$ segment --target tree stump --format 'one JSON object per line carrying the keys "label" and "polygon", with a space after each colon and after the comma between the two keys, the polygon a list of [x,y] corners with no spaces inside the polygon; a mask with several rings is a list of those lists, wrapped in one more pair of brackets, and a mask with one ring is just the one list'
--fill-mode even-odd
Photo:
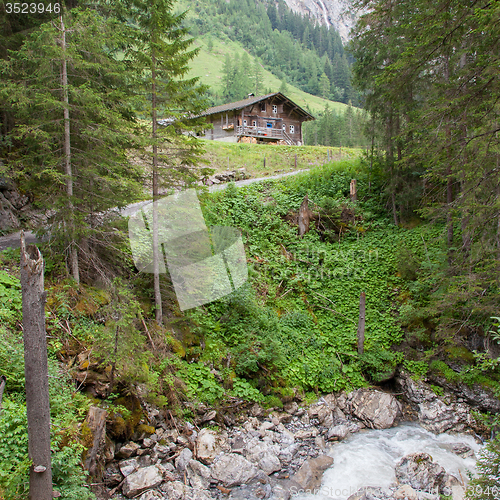
{"label": "tree stump", "polygon": [[106,425],[106,420],[107,412],[100,408],[92,406],[89,411],[84,424],[86,428],[85,431],[89,433],[91,447],[87,451],[84,464],[89,473],[92,477],[100,479],[102,471],[102,453],[105,445]]}
{"label": "tree stump", "polygon": [[31,461],[29,496],[30,500],[51,500],[53,495],[52,482],[50,438],[50,413],[47,352],[45,321],[45,309],[46,293],[44,289],[44,265],[42,255],[36,246],[32,245],[26,248],[24,237],[24,232],[21,232],[21,275],[25,376],[26,400],[28,427],[28,450]]}

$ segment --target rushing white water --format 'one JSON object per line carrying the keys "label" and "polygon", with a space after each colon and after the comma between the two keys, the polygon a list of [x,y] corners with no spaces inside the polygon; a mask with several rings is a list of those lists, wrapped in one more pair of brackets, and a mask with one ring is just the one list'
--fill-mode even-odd
{"label": "rushing white water", "polygon": [[345,500],[360,488],[369,486],[378,487],[387,487],[396,481],[395,467],[401,458],[411,453],[424,452],[430,454],[435,462],[442,466],[447,472],[459,478],[467,479],[467,471],[474,473],[476,460],[472,457],[464,459],[451,452],[451,446],[456,443],[464,443],[470,446],[476,454],[481,449],[472,436],[461,434],[444,434],[436,435],[425,430],[417,424],[405,423],[393,428],[384,430],[368,430],[362,431],[333,446],[327,454],[335,459],[332,467],[325,472],[319,494],[293,495],[293,500]]}

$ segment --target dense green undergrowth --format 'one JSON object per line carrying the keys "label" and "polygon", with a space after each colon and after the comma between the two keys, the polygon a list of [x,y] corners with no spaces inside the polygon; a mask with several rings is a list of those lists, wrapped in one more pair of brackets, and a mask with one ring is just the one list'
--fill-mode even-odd
{"label": "dense green undergrowth", "polygon": [[[41,245],[46,260],[47,326],[50,361],[55,487],[67,498],[86,498],[81,462],[83,437],[80,425],[91,403],[110,408],[109,432],[116,440],[130,439],[142,419],[130,397],[134,393],[185,418],[193,418],[192,405],[182,405],[182,401],[220,406],[231,396],[277,408],[298,395],[309,401],[320,393],[352,389],[388,380],[400,365],[418,378],[434,374],[454,383],[479,384],[499,392],[499,365],[485,353],[470,351],[452,335],[439,330],[439,308],[434,307],[448,291],[443,286],[447,262],[443,241],[444,224],[415,220],[397,228],[387,216],[383,200],[383,176],[366,168],[360,159],[317,166],[312,171],[277,181],[267,181],[237,189],[233,184],[215,194],[199,193],[207,226],[233,226],[242,232],[250,278],[240,289],[217,301],[181,314],[167,276],[162,277],[163,300],[169,317],[164,326],[155,325],[151,276],[135,271],[126,239],[116,240],[110,269],[120,270],[120,278],[110,277],[105,287],[97,282],[77,286],[65,276],[62,258]],[[18,277],[19,250],[0,253],[0,320],[4,326],[0,338],[0,373],[8,377],[0,421],[0,491],[7,498],[24,498],[27,481],[27,443],[23,372],[20,287]],[[365,353],[358,356],[356,336],[360,293],[366,293]],[[105,394],[81,394],[85,384],[71,385],[67,376],[88,369],[88,385],[106,383]],[[299,238],[296,213],[307,194],[311,216],[310,232]],[[484,314],[476,316],[478,327],[498,329],[498,321]],[[349,200],[350,180],[357,179],[358,201]],[[498,331],[492,331],[492,341],[497,341]],[[125,230],[123,221],[116,226]]]}

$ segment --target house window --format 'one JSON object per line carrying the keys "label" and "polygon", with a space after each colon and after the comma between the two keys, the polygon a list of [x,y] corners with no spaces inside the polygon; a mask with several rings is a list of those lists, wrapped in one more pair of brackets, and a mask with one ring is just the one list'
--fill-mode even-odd
{"label": "house window", "polygon": [[252,126],[255,127],[257,126],[257,121],[255,120],[252,121]]}
{"label": "house window", "polygon": [[264,102],[262,102],[260,106],[261,111],[265,112],[266,110],[266,103]]}
{"label": "house window", "polygon": [[247,120],[243,120],[243,126],[246,127],[247,125]]}
{"label": "house window", "polygon": [[294,134],[295,133],[295,129],[294,125],[290,125],[289,132],[290,130],[290,134]]}
{"label": "house window", "polygon": [[277,105],[273,105],[272,107],[272,111],[275,115],[278,111],[278,109]]}
{"label": "house window", "polygon": [[283,131],[286,131],[286,124],[284,123],[283,122],[282,127]]}

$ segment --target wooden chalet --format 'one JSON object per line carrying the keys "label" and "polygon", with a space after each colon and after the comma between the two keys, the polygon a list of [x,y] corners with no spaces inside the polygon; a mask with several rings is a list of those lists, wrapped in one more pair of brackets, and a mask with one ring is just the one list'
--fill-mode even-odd
{"label": "wooden chalet", "polygon": [[207,122],[213,125],[213,129],[206,129],[204,138],[208,139],[229,142],[272,143],[294,145],[303,145],[302,122],[316,119],[280,92],[257,97],[252,95],[244,100],[210,108],[200,115],[207,117]]}

